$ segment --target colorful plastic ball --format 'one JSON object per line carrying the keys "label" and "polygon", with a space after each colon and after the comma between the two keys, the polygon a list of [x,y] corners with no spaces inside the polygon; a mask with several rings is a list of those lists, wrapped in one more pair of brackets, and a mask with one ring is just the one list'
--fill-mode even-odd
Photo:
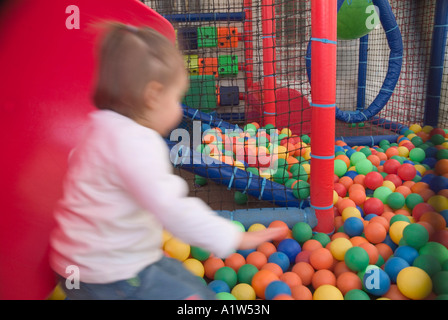
{"label": "colorful plastic ball", "polygon": [[403,235],[403,231],[406,226],[409,225],[409,222],[403,221],[397,221],[393,223],[392,223],[389,230],[389,234],[391,239],[395,244],[399,244],[400,241]]}
{"label": "colorful plastic ball", "polygon": [[299,222],[295,224],[294,225],[292,229],[292,237],[300,244],[302,244],[308,240],[312,238],[313,234],[312,229],[310,225],[304,222]]}
{"label": "colorful plastic ball", "polygon": [[219,300],[237,300],[235,296],[234,297],[231,293],[225,292],[220,292],[216,294],[216,298]]}
{"label": "colorful plastic ball", "polygon": [[399,167],[397,171],[397,175],[403,180],[405,181],[409,181],[413,179],[415,176],[417,171],[413,165],[411,164],[404,163]]}
{"label": "colorful plastic ball", "polygon": [[345,294],[344,299],[345,300],[370,300],[370,298],[368,294],[362,290],[360,289],[352,289]]}
{"label": "colorful plastic ball", "polygon": [[402,208],[405,204],[405,198],[402,194],[397,192],[392,192],[387,198],[387,205],[393,209],[398,209]]}
{"label": "colorful plastic ball", "polygon": [[375,190],[373,196],[378,199],[380,200],[385,204],[387,203],[387,199],[388,197],[393,191],[389,188],[385,186],[381,186]]}
{"label": "colorful plastic ball", "polygon": [[237,274],[237,282],[239,283],[243,283],[250,284],[252,280],[252,278],[258,271],[257,267],[251,264],[246,264],[242,266],[241,266],[238,271]]}
{"label": "colorful plastic ball", "polygon": [[337,238],[333,240],[330,244],[330,251],[332,255],[335,259],[340,261],[344,260],[344,257],[346,253],[353,245],[350,241],[349,239],[341,237],[342,238]]}
{"label": "colorful plastic ball", "polygon": [[431,277],[435,274],[440,271],[442,271],[442,267],[438,259],[430,255],[420,255],[413,261],[413,266],[417,267],[423,270]]}
{"label": "colorful plastic ball", "polygon": [[248,195],[239,191],[235,191],[234,198],[235,202],[240,205],[243,205],[247,203],[248,199]]}
{"label": "colorful plastic ball", "polygon": [[424,150],[416,147],[410,151],[409,156],[410,160],[414,161],[415,162],[421,162],[426,158],[426,154]]}
{"label": "colorful plastic ball", "polygon": [[419,249],[427,243],[429,239],[429,234],[425,227],[419,224],[415,223],[406,226],[403,230],[403,236],[402,238],[407,245],[418,250]]}
{"label": "colorful plastic ball", "polygon": [[338,177],[342,177],[347,171],[347,166],[345,162],[343,160],[339,159],[335,159],[334,162],[334,172]]}
{"label": "colorful plastic ball", "polygon": [[228,285],[225,281],[221,280],[212,280],[208,285],[208,287],[216,293],[223,292],[229,292],[230,294],[230,289]]}
{"label": "colorful plastic ball", "polygon": [[383,171],[389,174],[396,174],[398,170],[398,169],[401,165],[399,161],[395,159],[387,159],[383,165]]}
{"label": "colorful plastic ball", "polygon": [[358,272],[364,270],[369,264],[369,256],[366,250],[360,247],[350,247],[346,252],[344,258],[345,263],[349,269],[355,272]]}
{"label": "colorful plastic ball", "polygon": [[298,180],[298,182],[294,185],[293,190],[293,195],[297,198],[302,200],[308,198],[310,195],[310,186],[308,182],[302,180]]}
{"label": "colorful plastic ball", "polygon": [[401,270],[398,274],[396,280],[398,288],[402,294],[411,299],[416,300],[420,300],[424,299],[431,293],[432,289],[432,283],[431,279],[427,273],[421,269],[416,267],[411,266]]}
{"label": "colorful plastic ball", "polygon": [[444,135],[439,134],[435,134],[431,136],[430,141],[435,145],[439,145],[445,142],[445,138]]}
{"label": "colorful plastic ball", "polygon": [[422,255],[426,254],[431,255],[438,259],[438,261],[442,264],[447,260],[448,260],[448,248],[439,243],[431,241],[428,241],[424,246],[419,249],[419,254]]}
{"label": "colorful plastic ball", "polygon": [[351,166],[352,165],[356,165],[359,161],[364,160],[367,158],[365,154],[357,151],[358,152],[354,152],[350,157]]}
{"label": "colorful plastic ball", "polygon": [[163,247],[164,251],[171,257],[180,261],[185,261],[190,255],[190,245],[189,245],[178,239],[174,237],[172,237],[172,238],[166,241]]}
{"label": "colorful plastic ball", "polygon": [[291,295],[291,289],[285,282],[277,280],[279,281],[274,281],[272,282],[266,287],[265,292],[265,296],[266,300],[272,300],[277,296],[281,294],[284,294]]}
{"label": "colorful plastic ball", "polygon": [[342,300],[344,299],[343,295],[339,289],[332,285],[325,284],[325,285],[320,286],[314,291],[313,296],[313,300]]}
{"label": "colorful plastic ball", "polygon": [[384,204],[380,199],[376,198],[370,198],[365,201],[363,205],[364,213],[366,215],[370,214],[381,215],[384,211]]}
{"label": "colorful plastic ball", "polygon": [[285,272],[288,270],[288,269],[290,265],[290,260],[288,256],[283,252],[277,251],[279,252],[272,253],[269,257],[267,262],[274,263],[280,266],[284,273]]}
{"label": "colorful plastic ball", "polygon": [[341,216],[342,216],[342,220],[344,221],[349,218],[352,217],[362,218],[362,216],[360,210],[355,207],[348,207],[343,210]]}
{"label": "colorful plastic ball", "polygon": [[358,236],[362,234],[364,229],[364,225],[362,220],[356,217],[351,217],[347,219],[346,219],[343,226],[344,226],[344,232],[351,237],[353,237]]}
{"label": "colorful plastic ball", "polygon": [[214,280],[221,280],[227,283],[229,287],[229,288],[233,288],[237,283],[237,276],[236,272],[232,268],[225,266],[223,267],[222,267],[216,271],[214,276]]}
{"label": "colorful plastic ball", "polygon": [[383,270],[376,266],[369,265],[366,270],[363,276],[363,286],[367,292],[373,295],[377,296],[381,296],[387,293],[390,288],[391,282],[389,277],[387,273]]}
{"label": "colorful plastic ball", "polygon": [[386,262],[384,266],[384,271],[386,272],[393,283],[396,283],[396,279],[398,275],[399,272],[403,269],[410,266],[410,264],[404,259],[400,257],[390,257]]}
{"label": "colorful plastic ball", "polygon": [[370,160],[366,159],[364,159],[359,161],[358,161],[355,166],[356,170],[359,174],[365,175],[373,171],[373,166]]}
{"label": "colorful plastic ball", "polygon": [[331,241],[330,237],[326,234],[322,232],[318,232],[312,236],[312,239],[316,240],[324,247]]}
{"label": "colorful plastic ball", "polygon": [[435,274],[434,275],[432,279],[433,280],[434,292],[438,295],[444,295],[448,294],[448,271],[440,271]]}
{"label": "colorful plastic ball", "polygon": [[405,200],[405,204],[409,209],[413,210],[416,205],[425,201],[423,199],[420,194],[414,193],[412,193],[408,195]]}
{"label": "colorful plastic ball", "polygon": [[195,246],[191,246],[191,256],[196,259],[200,261],[204,261],[208,259],[210,256],[210,252],[206,250]]}
{"label": "colorful plastic ball", "polygon": [[202,263],[198,260],[193,258],[191,258],[184,260],[182,263],[185,268],[195,275],[202,278],[204,275],[204,267]]}
{"label": "colorful plastic ball", "polygon": [[[430,189],[436,193],[444,189],[448,189],[448,178],[443,176],[435,176],[428,184]],[[448,208],[448,204],[446,206],[446,208]],[[447,204],[448,202],[448,200],[447,199]]]}
{"label": "colorful plastic ball", "polygon": [[366,239],[370,242],[374,244],[377,244],[382,242],[386,239],[387,233],[386,229],[381,223],[375,222],[369,222],[369,224],[364,228],[364,232]]}
{"label": "colorful plastic ball", "polygon": [[249,284],[245,283],[239,283],[231,290],[231,294],[238,300],[254,300],[256,299],[256,295],[254,290]]}
{"label": "colorful plastic ball", "polygon": [[320,248],[311,252],[309,259],[311,265],[314,269],[319,270],[324,269],[328,269],[332,266],[333,262],[333,256],[331,251],[325,248]]}
{"label": "colorful plastic ball", "polygon": [[245,264],[247,262],[246,261],[243,255],[239,253],[235,252],[226,257],[224,261],[226,266],[230,267],[236,271],[234,272],[238,272],[239,268]]}
{"label": "colorful plastic ball", "polygon": [[279,279],[279,277],[269,270],[259,270],[253,277],[251,282],[251,286],[252,286],[256,294],[256,296],[262,299],[265,299],[265,292],[266,288],[271,282],[280,280]]}
{"label": "colorful plastic ball", "polygon": [[279,252],[283,252],[289,259],[290,263],[294,263],[297,255],[301,252],[301,247],[299,243],[296,240],[292,239],[284,239],[278,244],[277,249]]}

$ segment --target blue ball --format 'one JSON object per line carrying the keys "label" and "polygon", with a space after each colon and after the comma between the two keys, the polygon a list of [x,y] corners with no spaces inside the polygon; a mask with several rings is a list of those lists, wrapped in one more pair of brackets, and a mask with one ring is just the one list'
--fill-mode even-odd
{"label": "blue ball", "polygon": [[396,251],[395,250],[398,246],[398,245],[394,243],[390,237],[389,233],[387,233],[385,240],[382,242],[388,245],[392,250],[392,251]]}
{"label": "blue ball", "polygon": [[356,152],[355,150],[350,148],[351,149],[347,149],[346,154],[350,159],[350,157],[351,155]]}
{"label": "blue ball", "polygon": [[438,149],[434,147],[430,146],[432,147],[430,147],[425,150],[426,158],[434,158],[436,156]]}
{"label": "blue ball", "polygon": [[412,265],[414,261],[419,255],[418,251],[414,248],[409,246],[399,246],[394,252],[394,257],[399,257],[403,259],[410,265]]}
{"label": "blue ball", "polygon": [[385,162],[385,160],[381,160],[380,163],[380,165],[383,165]]}
{"label": "blue ball", "polygon": [[348,171],[343,175],[346,176],[347,176],[351,178],[352,179],[353,179],[360,173],[355,172],[357,171],[350,170],[352,171]]}
{"label": "blue ball", "polygon": [[211,127],[209,124],[203,123],[202,122],[201,128],[204,133],[206,131],[212,128]]}
{"label": "blue ball", "polygon": [[363,286],[367,292],[373,295],[378,296],[382,296],[389,291],[391,283],[390,279],[387,273],[383,270],[377,267],[372,268],[368,268],[363,277]]}
{"label": "blue ball", "polygon": [[422,161],[422,164],[427,164],[430,168],[434,168],[435,165],[437,161],[437,159],[433,157],[429,157],[431,158],[427,158]]}
{"label": "blue ball", "polygon": [[364,220],[369,221],[373,218],[379,216],[375,214],[369,214],[365,216],[364,219]]}
{"label": "blue ball", "polygon": [[277,249],[278,252],[282,252],[287,255],[291,264],[295,262],[296,257],[301,251],[301,247],[299,243],[296,240],[292,239],[284,239],[278,244]]}
{"label": "blue ball", "polygon": [[285,272],[288,270],[288,269],[290,265],[290,261],[289,257],[284,253],[278,251],[273,253],[269,256],[268,261],[269,262],[275,263],[280,266],[284,273]]}
{"label": "blue ball", "polygon": [[253,252],[257,250],[255,249],[247,249],[243,250],[237,250],[237,253],[241,254],[244,258],[247,258],[248,255]]}
{"label": "blue ball", "polygon": [[335,153],[338,152],[344,152],[344,148],[340,146],[335,146]]}
{"label": "blue ball", "polygon": [[410,266],[408,262],[402,258],[400,257],[390,257],[385,264],[384,269],[384,270],[389,276],[392,282],[395,283],[399,272],[403,269]]}
{"label": "blue ball", "polygon": [[228,284],[225,281],[221,280],[212,280],[208,285],[208,287],[216,293],[222,292],[226,292],[230,293],[230,288]]}
{"label": "blue ball", "polygon": [[424,183],[430,184],[431,182],[436,176],[435,174],[426,174],[423,178],[422,176],[421,182],[426,182]]}
{"label": "blue ball", "polygon": [[435,176],[429,183],[429,188],[436,193],[437,193],[441,190],[446,189],[448,189],[448,178],[441,176]]}
{"label": "blue ball", "polygon": [[443,217],[447,223],[448,225],[448,210],[443,210],[441,211],[440,212],[440,213]]}
{"label": "blue ball", "polygon": [[360,236],[363,233],[364,229],[364,225],[361,219],[360,219],[356,217],[349,217],[349,218],[345,220],[344,225],[343,223],[344,232],[350,237]]}
{"label": "blue ball", "polygon": [[281,281],[273,281],[266,287],[265,292],[265,296],[266,300],[273,300],[277,295],[282,294],[286,294],[291,295],[291,290],[290,288],[285,282]]}
{"label": "blue ball", "polygon": [[356,207],[360,212],[362,217],[364,217],[364,212],[362,208],[360,206],[356,205]]}

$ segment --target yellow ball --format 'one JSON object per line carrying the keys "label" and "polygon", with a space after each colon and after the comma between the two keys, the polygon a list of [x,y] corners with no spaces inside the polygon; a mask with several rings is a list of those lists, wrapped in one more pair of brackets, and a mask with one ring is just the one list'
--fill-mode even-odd
{"label": "yellow ball", "polygon": [[444,197],[446,196],[439,195],[435,195],[431,197],[430,197],[427,202],[430,205],[438,212],[448,209],[448,198]]}
{"label": "yellow ball", "polygon": [[256,231],[260,231],[266,229],[266,225],[265,227],[264,225],[260,223],[257,223],[253,224],[249,227],[247,231],[250,232]]}
{"label": "yellow ball", "polygon": [[314,291],[313,296],[313,300],[344,300],[344,299],[343,295],[339,289],[334,286],[327,284],[325,284],[320,286]]}
{"label": "yellow ball", "polygon": [[426,170],[426,169],[423,165],[417,164],[413,166],[415,167],[415,168],[420,174],[424,175],[423,174]]}
{"label": "yellow ball", "polygon": [[441,144],[442,147],[446,149],[448,149],[448,142],[445,142]]}
{"label": "yellow ball", "polygon": [[204,277],[204,267],[202,263],[198,260],[193,258],[190,258],[183,261],[183,266],[188,270],[195,275],[200,277]]}
{"label": "yellow ball", "polygon": [[423,127],[422,130],[422,131],[426,133],[430,133],[432,129],[433,130],[435,128],[431,127],[433,126],[427,125]]}
{"label": "yellow ball", "polygon": [[272,170],[270,169],[261,169],[260,167],[259,172],[260,177],[267,179],[270,179],[272,175]]}
{"label": "yellow ball", "polygon": [[238,160],[234,161],[234,166],[238,167],[240,169],[245,170],[245,168],[244,164],[240,161],[236,161]]}
{"label": "yellow ball", "polygon": [[310,148],[306,148],[304,154],[303,153],[303,158],[306,160],[310,160],[311,158],[311,150]]}
{"label": "yellow ball", "polygon": [[352,242],[348,239],[344,238],[340,237],[342,238],[337,238],[331,241],[330,246],[330,251],[335,259],[340,260],[338,261],[343,261],[346,251],[352,247],[354,247],[353,246]]}
{"label": "yellow ball", "polygon": [[423,128],[419,125],[417,124],[413,124],[408,128],[411,130],[415,132],[416,133],[420,132],[422,129]]}
{"label": "yellow ball", "polygon": [[304,164],[301,164],[305,171],[309,176],[310,173],[310,164],[306,163],[302,163]]}
{"label": "yellow ball", "polygon": [[403,231],[406,226],[409,225],[409,222],[403,221],[396,221],[390,226],[389,233],[391,239],[395,244],[399,244],[399,242],[401,239],[403,235]]}
{"label": "yellow ball", "polygon": [[384,181],[383,182],[382,186],[384,186],[388,188],[394,192],[396,188],[394,183],[392,181],[386,180]]}
{"label": "yellow ball", "polygon": [[166,241],[164,246],[163,247],[164,251],[171,257],[176,259],[180,261],[184,261],[189,257],[190,253],[190,245],[189,245],[174,237]]}
{"label": "yellow ball", "polygon": [[351,217],[363,218],[360,212],[357,208],[353,207],[345,207],[347,208],[343,209],[341,216],[342,216],[342,221],[345,222],[345,220]]}
{"label": "yellow ball", "polygon": [[409,153],[409,149],[403,146],[399,146],[397,149],[399,154],[399,156],[406,157],[408,157]]}
{"label": "yellow ball", "polygon": [[408,298],[416,300],[421,300],[427,297],[432,291],[432,280],[426,272],[419,268],[410,266],[403,269],[399,272],[396,280],[399,291]]}
{"label": "yellow ball", "polygon": [[292,134],[292,131],[288,128],[283,128],[280,133],[281,134],[286,134],[289,138]]}
{"label": "yellow ball", "polygon": [[65,292],[63,290],[60,286],[59,283],[54,289],[53,291],[48,298],[48,300],[65,300],[66,296]]}
{"label": "yellow ball", "polygon": [[338,203],[339,197],[338,193],[334,190],[333,191],[333,205],[336,205],[337,201]]}
{"label": "yellow ball", "polygon": [[280,158],[286,159],[288,156],[288,152],[286,147],[282,146],[278,146],[273,148],[273,154]]}
{"label": "yellow ball", "polygon": [[167,230],[163,230],[162,233],[162,247],[166,242],[167,241],[173,237],[173,235],[169,232]]}
{"label": "yellow ball", "polygon": [[416,134],[412,133],[410,135],[409,133],[406,137],[410,140],[416,136],[418,136]]}
{"label": "yellow ball", "polygon": [[253,288],[249,284],[243,283],[239,283],[232,289],[231,294],[238,300],[255,300],[256,298],[256,294]]}

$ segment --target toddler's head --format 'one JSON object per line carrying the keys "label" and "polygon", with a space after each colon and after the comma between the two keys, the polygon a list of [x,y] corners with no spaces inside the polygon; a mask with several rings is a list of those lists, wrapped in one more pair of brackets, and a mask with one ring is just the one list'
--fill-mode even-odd
{"label": "toddler's head", "polygon": [[173,43],[155,30],[146,27],[138,28],[118,23],[110,23],[99,49],[97,82],[93,97],[96,108],[112,110],[134,120],[140,124],[153,129],[161,134],[165,135],[178,124],[182,116],[182,111],[179,104],[188,86],[187,74],[182,56]]}

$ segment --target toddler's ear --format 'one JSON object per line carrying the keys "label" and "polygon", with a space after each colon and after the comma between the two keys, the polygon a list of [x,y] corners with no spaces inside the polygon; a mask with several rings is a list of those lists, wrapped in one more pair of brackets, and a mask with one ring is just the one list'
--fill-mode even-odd
{"label": "toddler's ear", "polygon": [[163,88],[164,87],[160,82],[156,81],[151,81],[145,86],[144,93],[144,100],[146,105],[151,108],[157,106],[159,101],[161,100]]}

